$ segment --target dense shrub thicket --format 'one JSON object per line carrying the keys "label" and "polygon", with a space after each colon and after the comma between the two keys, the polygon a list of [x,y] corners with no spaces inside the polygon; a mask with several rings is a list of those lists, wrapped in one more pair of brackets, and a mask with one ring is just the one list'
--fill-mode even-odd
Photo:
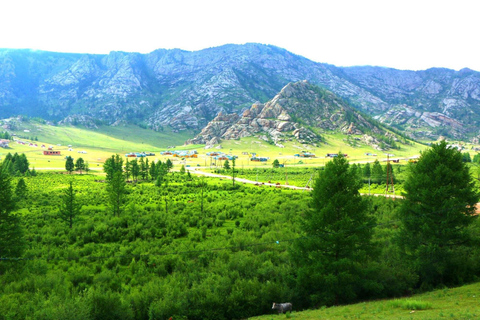
{"label": "dense shrub thicket", "polygon": [[[170,178],[168,189],[169,214],[164,211],[164,198],[153,183],[128,184],[126,190],[128,202],[121,216],[114,216],[108,208],[105,184],[93,176],[85,175],[41,174],[26,179],[27,194],[18,202],[16,213],[21,219],[27,244],[22,260],[1,261],[0,319],[23,318],[142,319],[167,319],[171,316],[185,316],[191,319],[231,319],[269,312],[270,301],[290,298],[287,278],[291,275],[287,248],[290,240],[299,234],[297,218],[306,208],[308,194],[273,188],[269,189],[256,188],[240,185],[234,188],[229,184],[208,183],[204,195],[204,213],[201,214],[198,181],[185,181],[185,177],[177,174]],[[71,180],[82,207],[71,228],[61,217],[59,207]]]}
{"label": "dense shrub thicket", "polygon": [[[298,278],[293,244],[299,239],[310,238],[317,241],[315,232],[305,232],[304,223],[312,199],[311,192],[240,184],[232,185],[231,181],[200,179],[177,173],[168,173],[168,184],[142,181],[126,184],[122,210],[113,214],[106,183],[97,176],[46,173],[28,177],[12,177],[12,191],[23,178],[22,189],[16,198],[16,208],[13,213],[21,223],[24,245],[23,255],[0,260],[0,319],[170,319],[242,319],[254,315],[272,313],[271,302],[291,301],[295,309],[316,307],[337,302],[345,303],[366,299],[405,295],[420,287],[418,269],[397,244],[398,230],[401,222],[398,216],[403,201],[368,196],[361,202],[370,223],[358,227],[371,229],[369,253],[361,262],[362,278],[349,282],[349,289],[356,293],[338,300],[312,295]],[[455,270],[457,284],[475,280],[480,273],[480,251],[474,246],[460,249],[456,253],[462,256],[462,267]],[[64,218],[65,202],[70,195],[82,207],[72,220]],[[480,225],[476,219],[466,228],[473,243],[479,244]],[[349,170],[360,179],[364,168],[351,166]],[[337,233],[331,241],[342,241]]]}

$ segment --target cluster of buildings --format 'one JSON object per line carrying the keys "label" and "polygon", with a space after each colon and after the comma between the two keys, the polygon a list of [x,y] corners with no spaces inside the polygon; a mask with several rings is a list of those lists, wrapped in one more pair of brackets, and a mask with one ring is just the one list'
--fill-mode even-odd
{"label": "cluster of buildings", "polygon": [[309,152],[303,151],[302,152],[298,154],[294,154],[295,157],[310,158],[315,158],[315,154]]}
{"label": "cluster of buildings", "polygon": [[137,153],[132,152],[130,153],[125,154],[125,158],[126,157],[140,158],[150,156],[155,156],[155,154],[150,152],[151,153],[141,152],[135,152]]}
{"label": "cluster of buildings", "polygon": [[[328,157],[333,158],[338,156],[338,153],[327,153],[325,157]],[[344,157],[348,157],[348,154],[343,154]]]}
{"label": "cluster of buildings", "polygon": [[231,160],[239,158],[237,157],[239,156],[225,154],[225,153],[217,151],[211,151],[213,152],[208,152],[206,155],[210,157],[214,160]]}
{"label": "cluster of buildings", "polygon": [[162,152],[161,151],[161,155],[170,155],[174,157],[185,158],[197,158],[198,156],[198,152],[195,150],[191,150],[187,151],[183,150],[167,150]]}
{"label": "cluster of buildings", "polygon": [[250,161],[261,162],[265,162],[269,160],[271,158],[266,157],[262,157],[252,156],[250,159]]}
{"label": "cluster of buildings", "polygon": [[44,150],[43,153],[45,155],[56,155],[60,156],[61,154],[61,152],[60,151],[48,150]]}
{"label": "cluster of buildings", "polygon": [[10,140],[4,139],[0,139],[0,147],[7,148],[9,147]]}

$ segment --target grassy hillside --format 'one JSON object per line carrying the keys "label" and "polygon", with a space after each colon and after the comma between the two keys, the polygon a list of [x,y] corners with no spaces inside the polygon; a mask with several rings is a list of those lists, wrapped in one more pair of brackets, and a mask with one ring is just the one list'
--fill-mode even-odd
{"label": "grassy hillside", "polygon": [[[153,152],[157,155],[149,160],[161,160],[172,159],[175,163],[193,166],[209,166],[214,164],[205,154],[213,149],[206,150],[203,145],[195,145],[183,146],[184,141],[193,136],[193,132],[184,131],[175,133],[168,130],[157,132],[131,125],[113,127],[103,126],[98,129],[89,129],[78,127],[45,125],[31,120],[26,122],[19,122],[13,131],[26,142],[31,142],[30,138],[37,138],[38,148],[12,143],[9,149],[0,149],[0,159],[9,152],[26,153],[32,167],[60,169],[64,167],[64,157],[69,155],[75,158],[80,157],[89,162],[92,169],[101,166],[105,159],[115,153],[122,154],[142,151]],[[304,145],[294,142],[285,142],[284,148],[280,148],[256,137],[249,137],[238,140],[223,141],[219,149],[214,149],[239,156],[236,166],[249,167],[271,167],[272,160],[276,159],[288,166],[323,166],[329,159],[324,155],[341,151],[348,154],[350,162],[361,161],[375,161],[373,157],[364,156],[367,152],[376,153],[380,161],[386,159],[386,153],[374,149],[370,146],[361,144],[354,137],[340,134],[323,135],[324,141],[317,147]],[[182,159],[161,156],[160,152],[173,145],[177,149],[196,149],[200,156],[196,159]],[[404,158],[419,154],[426,146],[415,143],[411,145],[402,145],[400,149],[388,151],[396,157]],[[42,143],[47,146],[53,146],[55,150],[61,151],[61,156],[44,156],[41,147]],[[249,161],[249,156],[242,153],[257,153],[258,156],[271,158],[268,162],[261,163]],[[293,156],[302,151],[306,151],[316,154],[316,158],[302,159]],[[67,145],[72,145],[73,151],[69,151]],[[87,151],[81,155],[77,151]]]}
{"label": "grassy hillside", "polygon": [[266,320],[283,318],[308,320],[327,319],[331,320],[338,319],[450,319],[478,319],[480,316],[480,306],[478,302],[480,298],[480,283],[476,283],[456,288],[439,290],[406,298],[391,300],[384,300],[360,303],[357,304],[297,312],[285,316],[271,315],[250,318],[250,320]]}
{"label": "grassy hillside", "polygon": [[[0,159],[8,153],[25,153],[34,168],[48,168],[59,169],[64,168],[65,162],[64,158],[68,155],[74,158],[80,157],[89,162],[91,169],[101,166],[105,159],[116,153],[122,154],[132,152],[153,152],[157,154],[169,146],[179,146],[183,147],[183,142],[192,136],[191,132],[182,132],[174,133],[170,131],[157,132],[131,125],[114,127],[103,126],[98,129],[90,129],[66,126],[53,126],[30,121],[20,123],[13,132],[23,141],[36,143],[39,147],[32,147],[11,142],[9,149],[0,149]],[[61,156],[45,156],[40,145],[53,146],[54,150],[61,151]],[[73,150],[69,151],[68,145],[72,145]],[[39,141],[33,141],[27,138],[35,138]],[[79,155],[78,151],[87,151]],[[196,146],[188,146],[192,148]]]}

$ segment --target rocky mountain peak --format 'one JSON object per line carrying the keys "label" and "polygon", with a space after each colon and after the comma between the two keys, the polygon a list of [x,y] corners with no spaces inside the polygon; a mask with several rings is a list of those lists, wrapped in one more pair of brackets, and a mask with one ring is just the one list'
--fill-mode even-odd
{"label": "rocky mountain peak", "polygon": [[[293,118],[304,115],[295,113],[298,106],[309,100],[308,83],[327,89],[357,109],[382,121],[386,121],[419,137],[433,137],[443,134],[459,137],[478,134],[480,122],[480,73],[467,68],[457,71],[441,68],[418,71],[399,70],[376,67],[355,67],[341,68],[326,64],[314,62],[275,46],[250,43],[243,45],[227,45],[196,51],[160,49],[148,54],[113,52],[107,55],[72,54],[26,50],[0,50],[0,118],[23,114],[42,117],[48,120],[60,120],[75,115],[87,115],[110,125],[120,120],[144,125],[154,129],[169,125],[174,130],[201,129],[221,111],[227,114],[243,114],[247,108],[252,119],[262,113],[260,119],[286,121],[286,114]],[[303,85],[304,91],[297,101],[284,104],[281,99],[290,100]],[[323,115],[317,112],[304,121],[313,126]],[[410,112],[403,112],[403,105],[425,116],[409,118]],[[450,119],[457,122],[462,130],[449,127]],[[318,101],[331,99],[328,94],[323,94]],[[336,121],[339,115],[331,114],[331,121]]]}
{"label": "rocky mountain peak", "polygon": [[[381,128],[376,127],[366,120],[355,110],[332,93],[311,84],[307,81],[300,81],[286,85],[273,99],[263,104],[255,103],[240,116],[233,114],[224,115],[221,111],[194,139],[188,140],[185,144],[204,144],[210,146],[222,140],[229,140],[252,136],[258,136],[265,140],[279,145],[286,140],[296,140],[301,143],[310,143],[315,144],[321,142],[321,132],[339,131],[345,134],[354,134],[358,135],[373,131],[380,134],[384,133]],[[370,138],[371,143],[379,143],[376,139]]]}

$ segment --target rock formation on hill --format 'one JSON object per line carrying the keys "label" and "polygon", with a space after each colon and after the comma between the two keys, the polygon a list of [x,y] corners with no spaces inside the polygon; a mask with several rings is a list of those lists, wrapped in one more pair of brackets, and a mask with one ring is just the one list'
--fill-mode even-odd
{"label": "rock formation on hill", "polygon": [[480,73],[469,69],[457,71],[439,68],[420,71],[408,71],[377,67],[352,67],[342,68],[323,63],[317,63],[274,46],[250,43],[243,45],[228,45],[191,52],[177,49],[169,50],[160,49],[147,54],[116,52],[104,55],[59,53],[25,50],[0,49],[0,118],[18,115],[39,116],[52,121],[59,121],[72,116],[89,116],[97,122],[110,125],[119,121],[124,121],[158,129],[163,126],[169,126],[176,130],[190,129],[200,130],[219,113],[242,115],[243,111],[257,101],[263,104],[267,102],[287,84],[305,79],[311,83],[326,88],[348,102],[358,110],[418,137],[435,137],[442,134],[459,137],[477,135],[480,122]]}
{"label": "rock formation on hill", "polygon": [[374,136],[387,136],[391,134],[365,117],[331,92],[320,88],[305,81],[300,81],[295,83],[291,83],[286,86],[271,100],[264,104],[254,103],[250,108],[245,110],[240,118],[236,113],[228,114],[221,113],[204,128],[195,138],[188,140],[185,144],[205,144],[209,146],[219,143],[222,139],[227,140],[237,139],[255,135],[279,145],[284,141],[294,139],[303,144],[315,144],[321,141],[321,133],[334,131],[352,135],[364,135],[363,140],[369,144],[380,144]]}

